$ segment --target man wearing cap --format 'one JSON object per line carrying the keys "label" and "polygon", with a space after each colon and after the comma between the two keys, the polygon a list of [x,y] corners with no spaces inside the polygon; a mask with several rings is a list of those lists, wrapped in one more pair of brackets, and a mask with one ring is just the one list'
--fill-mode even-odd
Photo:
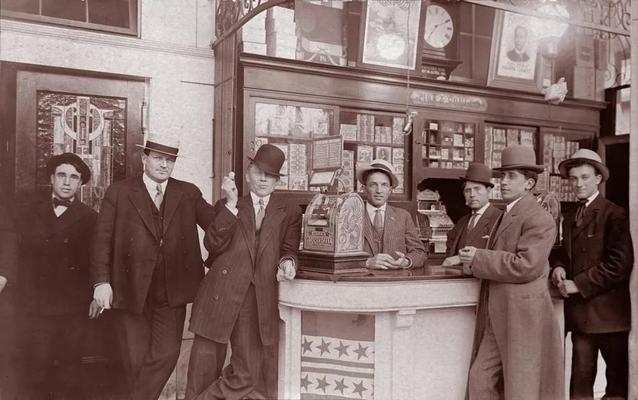
{"label": "man wearing cap", "polygon": [[563,244],[561,250],[552,254],[552,280],[565,298],[566,330],[572,332],[573,352],[570,391],[570,397],[577,399],[592,399],[599,350],[605,360],[607,384],[604,398],[628,398],[628,333],[631,327],[630,310],[629,279],[634,260],[628,218],[625,210],[606,199],[599,193],[598,186],[609,178],[609,171],[597,153],[587,149],[580,149],[568,159],[559,164],[559,170],[562,176],[569,179],[579,203],[579,207],[575,212],[567,213],[563,222]]}
{"label": "man wearing cap", "polygon": [[488,288],[488,297],[486,307],[481,307],[478,312],[487,314],[486,323],[482,333],[474,336],[480,338],[475,358],[470,367],[468,389],[470,399],[489,399],[493,398],[543,400],[564,398],[562,337],[558,320],[555,316],[548,286],[549,265],[548,258],[555,239],[556,229],[553,217],[538,204],[531,192],[536,183],[537,175],[545,167],[537,164],[532,147],[514,145],[505,149],[502,154],[502,167],[494,169],[502,172],[501,193],[506,205],[506,210],[495,232],[490,238],[487,249],[479,249],[473,246],[467,246],[458,251],[466,272],[486,281]]}
{"label": "man wearing cap", "polygon": [[[278,281],[293,279],[296,273],[297,259],[301,227],[301,213],[298,206],[286,203],[273,194],[286,155],[273,144],[263,144],[250,161],[245,176],[249,194],[239,198],[232,173],[224,178],[222,185],[225,197],[214,206],[219,209],[205,235],[205,245],[210,252],[213,263],[199,290],[193,306],[190,329],[195,335],[190,357],[186,395],[186,400],[235,399],[248,398],[253,399],[276,398],[276,365],[263,365],[272,361],[279,335]],[[222,370],[229,341],[232,349],[230,364]]]}
{"label": "man wearing cap", "polygon": [[423,266],[426,258],[425,248],[420,240],[414,223],[409,213],[402,209],[388,205],[387,201],[392,191],[399,183],[393,167],[388,161],[381,159],[375,159],[370,164],[357,167],[357,179],[363,186],[366,197],[366,213],[364,219],[364,250],[372,255],[366,262],[366,267],[372,269],[404,269]]}
{"label": "man wearing cap", "polygon": [[15,283],[16,307],[20,324],[20,343],[15,347],[26,353],[20,355],[24,361],[18,366],[24,392],[19,398],[39,398],[81,396],[81,344],[87,333],[89,316],[96,319],[99,310],[91,300],[91,292],[88,282],[90,258],[89,251],[97,213],[79,199],[78,190],[91,179],[91,171],[79,156],[73,153],[64,153],[52,157],[47,161],[46,172],[53,188],[34,200],[18,204],[15,215],[15,225],[17,234],[19,266],[15,275]]}
{"label": "man wearing cap", "polygon": [[130,382],[131,395],[134,400],[157,400],[175,365],[179,355],[187,302],[192,302],[204,272],[197,226],[206,229],[212,219],[213,207],[204,200],[200,191],[195,185],[170,177],[178,154],[178,142],[170,137],[150,136],[147,140],[141,156],[144,171],[142,175],[113,183],[106,191],[98,217],[91,268],[91,283],[94,287],[94,297],[101,308],[115,308],[116,328]]}

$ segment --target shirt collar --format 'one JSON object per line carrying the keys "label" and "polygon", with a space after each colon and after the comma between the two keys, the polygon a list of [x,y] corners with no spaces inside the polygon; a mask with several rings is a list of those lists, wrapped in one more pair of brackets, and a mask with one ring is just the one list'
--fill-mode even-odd
{"label": "shirt collar", "polygon": [[262,199],[264,208],[266,208],[269,202],[271,196],[270,194],[264,197],[263,198],[258,196],[254,193],[250,191],[250,194],[253,206],[257,209],[259,208],[259,199]]}
{"label": "shirt collar", "polygon": [[506,212],[510,212],[510,211],[520,200],[520,199],[525,196],[522,196],[517,199],[506,205]]}
{"label": "shirt collar", "polygon": [[[482,215],[489,206],[490,204],[488,201],[485,205],[476,211],[476,214],[481,215]],[[472,210],[472,213],[474,213],[474,210]]]}
{"label": "shirt collar", "polygon": [[[143,176],[142,176],[144,184],[152,198],[154,198],[155,194],[156,194],[158,182],[157,182],[153,180],[144,173],[143,172]],[[165,194],[168,181],[168,179],[158,184],[160,185],[162,189],[162,193]]]}
{"label": "shirt collar", "polygon": [[585,202],[585,207],[587,207],[595,200],[599,193],[599,192],[597,189],[592,195],[588,197],[586,203]]}
{"label": "shirt collar", "polygon": [[[75,196],[71,197],[73,198],[68,199],[66,199],[72,203],[75,199]],[[56,198],[55,194],[52,193],[51,196],[52,199]],[[63,199],[58,199],[61,200]]]}
{"label": "shirt collar", "polygon": [[376,207],[371,204],[367,202],[366,203],[366,209],[369,214],[374,215],[374,212],[375,214],[376,210],[381,210],[384,214],[386,209],[387,203],[385,203],[380,207]]}

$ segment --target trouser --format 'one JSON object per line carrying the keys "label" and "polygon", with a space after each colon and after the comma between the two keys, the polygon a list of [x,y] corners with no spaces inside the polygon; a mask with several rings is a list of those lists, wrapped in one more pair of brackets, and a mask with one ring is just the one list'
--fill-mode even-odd
{"label": "trouser", "polygon": [[598,352],[600,352],[606,364],[606,380],[607,382],[604,399],[626,399],[628,392],[628,332],[619,332],[591,334],[572,332],[573,351],[570,390],[570,398],[575,399],[593,399],[593,389],[597,372]]}
{"label": "trouser", "polygon": [[130,381],[129,380],[132,400],[157,400],[167,381],[176,365],[180,351],[186,310],[186,306],[171,307],[168,303],[165,287],[163,268],[158,268],[155,272],[145,307],[142,314],[135,313],[124,310],[118,310],[118,338],[123,351],[124,362]]}
{"label": "trouser", "polygon": [[230,364],[223,368],[224,361],[226,356],[227,344],[213,341],[198,335],[195,336],[190,356],[187,383],[186,400],[240,399],[244,398],[255,399],[274,398],[272,383],[276,374],[275,358],[273,353],[275,346],[263,346],[260,336],[255,287],[251,284],[245,297],[230,337],[231,351]]}
{"label": "trouser", "polygon": [[469,376],[468,389],[469,399],[474,400],[489,400],[504,399],[504,389],[503,364],[489,317],[486,317],[485,326],[476,357],[470,368]]}

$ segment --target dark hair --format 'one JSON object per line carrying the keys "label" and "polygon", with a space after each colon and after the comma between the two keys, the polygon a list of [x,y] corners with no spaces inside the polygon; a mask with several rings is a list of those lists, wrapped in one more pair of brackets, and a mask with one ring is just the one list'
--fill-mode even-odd
{"label": "dark hair", "polygon": [[392,182],[392,177],[389,172],[386,171],[382,169],[372,169],[367,171],[362,174],[362,180],[364,184],[367,184],[368,177],[373,173],[375,173],[379,172],[385,174],[388,178],[391,184]]}
{"label": "dark hair", "polygon": [[538,174],[536,171],[528,170],[519,170],[524,176],[527,179],[533,179],[534,181],[534,183],[531,189],[530,190],[534,188],[535,187],[538,180]]}
{"label": "dark hair", "polygon": [[55,164],[50,164],[48,167],[48,175],[54,175],[56,170],[58,166],[65,164],[68,164],[74,167],[80,175],[81,178],[82,176],[82,171],[84,170],[77,161],[73,160],[64,160],[63,162],[53,163]]}
{"label": "dark hair", "polygon": [[143,150],[144,154],[148,156],[149,154],[150,156],[150,152],[151,150],[147,148],[144,148]]}
{"label": "dark hair", "polygon": [[574,161],[569,163],[567,170],[567,172],[573,168],[582,167],[580,166],[587,165],[594,169],[596,175],[600,175],[601,176],[603,175],[601,171],[594,165],[584,160],[576,160]]}

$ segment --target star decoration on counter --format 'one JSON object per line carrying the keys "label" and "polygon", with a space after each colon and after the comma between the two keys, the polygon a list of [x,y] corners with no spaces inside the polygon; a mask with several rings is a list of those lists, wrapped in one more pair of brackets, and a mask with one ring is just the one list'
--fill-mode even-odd
{"label": "star decoration on counter", "polygon": [[344,345],[342,341],[340,341],[340,345],[335,349],[339,351],[339,357],[343,356],[341,355],[345,355],[348,356],[349,355],[347,351],[349,346],[350,345]]}
{"label": "star decoration on counter", "polygon": [[317,378],[317,389],[321,389],[325,394],[326,390],[326,387],[330,386],[329,385],[329,383],[327,381],[327,379],[325,375],[322,379]]}
{"label": "star decoration on counter", "polygon": [[303,338],[302,349],[302,354],[304,354],[307,352],[305,351],[312,352],[311,347],[311,343],[312,345],[313,341],[308,341],[306,337]]}
{"label": "star decoration on counter", "polygon": [[330,353],[329,348],[331,342],[325,342],[322,338],[321,343],[322,344],[315,347],[320,350],[322,355],[325,353],[323,352]]}
{"label": "star decoration on counter", "polygon": [[308,391],[308,387],[311,383],[311,382],[308,378],[308,374],[306,374],[301,380],[301,386],[306,390],[304,391]]}
{"label": "star decoration on counter", "polygon": [[342,380],[335,380],[335,391],[339,390],[341,394],[344,394],[344,389],[347,389],[348,387],[344,382],[345,378],[340,379]]}
{"label": "star decoration on counter", "polygon": [[368,390],[368,389],[364,387],[363,381],[359,381],[361,382],[359,384],[355,383],[354,384],[355,387],[352,393],[357,393],[361,396],[359,397],[363,397],[363,392]]}
{"label": "star decoration on counter", "polygon": [[361,343],[358,344],[358,349],[352,350],[357,354],[358,358],[357,356],[358,361],[362,357],[366,357],[367,359],[368,355],[366,354],[368,347],[368,346],[365,347],[361,346]]}

